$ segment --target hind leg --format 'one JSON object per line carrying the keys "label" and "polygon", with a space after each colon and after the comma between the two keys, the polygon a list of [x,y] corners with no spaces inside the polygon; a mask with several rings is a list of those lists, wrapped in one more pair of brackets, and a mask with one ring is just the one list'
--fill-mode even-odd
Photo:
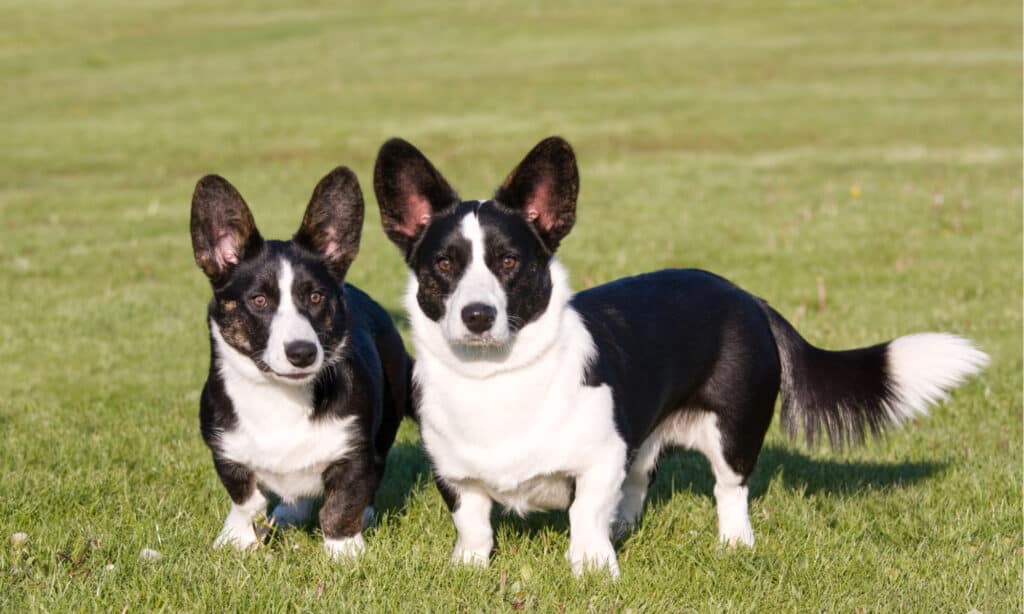
{"label": "hind leg", "polygon": [[755,463],[760,449],[760,442],[753,448],[748,447],[738,454],[734,443],[736,439],[732,433],[721,429],[719,418],[712,413],[703,413],[695,422],[691,446],[704,454],[709,461],[716,481],[714,491],[718,520],[719,538],[722,543],[731,546],[741,545],[754,546],[754,534],[749,518],[747,481]]}
{"label": "hind leg", "polygon": [[724,467],[718,468],[714,471],[716,482],[714,490],[719,524],[719,538],[722,543],[731,546],[741,545],[748,546],[754,546],[754,533],[749,519],[748,504],[748,489],[746,485],[746,478],[734,472],[726,463]]}

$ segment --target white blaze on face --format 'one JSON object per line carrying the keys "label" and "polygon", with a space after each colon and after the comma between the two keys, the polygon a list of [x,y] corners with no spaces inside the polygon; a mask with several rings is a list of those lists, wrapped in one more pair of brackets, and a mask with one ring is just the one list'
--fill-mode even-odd
{"label": "white blaze on face", "polygon": [[[280,296],[278,306],[270,326],[270,334],[264,354],[264,361],[276,374],[293,376],[300,375],[313,375],[319,371],[323,363],[324,353],[315,331],[307,318],[298,312],[293,299],[294,272],[290,263],[285,259],[281,259],[278,277],[279,292]],[[303,368],[296,367],[288,360],[285,350],[286,345],[297,341],[304,341],[316,344],[317,354],[314,364]]]}
{"label": "white blaze on face", "polygon": [[481,303],[495,308],[496,314],[495,321],[491,329],[482,335],[483,339],[498,344],[506,343],[510,334],[506,312],[507,297],[501,284],[485,263],[485,234],[476,214],[471,213],[464,217],[460,227],[461,233],[471,244],[471,259],[466,269],[446,303],[442,327],[443,334],[448,341],[456,343],[481,339],[467,329],[462,319],[462,312],[465,307],[474,303]]}

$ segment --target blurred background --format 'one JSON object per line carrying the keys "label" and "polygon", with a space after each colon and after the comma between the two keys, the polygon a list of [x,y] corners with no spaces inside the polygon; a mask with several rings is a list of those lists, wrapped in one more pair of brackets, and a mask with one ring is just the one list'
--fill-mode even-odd
{"label": "blurred background", "polygon": [[[990,605],[997,612],[1019,590],[1021,390],[1021,6],[1003,2],[480,3],[446,2],[283,3],[104,2],[7,2],[0,4],[0,366],[0,493],[0,528],[35,536],[35,568],[9,548],[0,555],[4,568],[31,568],[0,601],[54,608],[101,591],[143,607],[240,607],[242,597],[174,588],[197,573],[239,582],[205,550],[227,506],[197,431],[197,402],[209,359],[204,313],[210,291],[191,254],[187,217],[192,187],[203,173],[222,173],[242,192],[266,237],[291,236],[317,180],[337,164],[351,165],[362,181],[368,210],[362,250],[348,277],[398,315],[406,270],[380,230],[371,169],[379,145],[392,135],[407,138],[431,158],[464,198],[486,198],[538,139],[558,133],[575,146],[582,176],[578,223],[560,250],[577,289],[661,267],[705,267],[768,299],[817,345],[846,348],[921,330],[948,330],[973,337],[994,356],[992,369],[932,420],[846,458],[896,462],[922,458],[946,467],[914,489],[869,498],[886,519],[922,507],[905,532],[847,561],[824,563],[824,572],[858,580],[829,592],[809,569],[792,569],[793,590],[714,557],[709,477],[662,503],[652,522],[670,543],[690,543],[693,517],[706,559],[678,583],[653,558],[624,563],[650,572],[647,582],[595,589],[606,604],[642,603],[645,595],[698,605],[815,604],[829,606],[892,605],[910,591],[918,607]],[[407,564],[445,579],[450,530],[409,424],[402,430],[405,457],[384,495],[397,521],[384,520],[379,539],[400,549],[426,531],[435,540]],[[201,563],[171,563],[154,578],[136,570],[114,579],[75,580],[54,556],[95,536],[109,536],[99,560],[129,559],[158,537]],[[773,506],[800,509],[807,485],[844,510],[840,482],[861,480],[868,492],[933,472],[843,473],[845,464],[819,471],[798,454]],[[496,575],[464,580],[465,600],[445,600],[382,557],[366,574],[396,573],[395,585],[439,608],[515,606]],[[764,572],[807,555],[808,545],[784,531],[823,531],[837,520],[828,514],[777,528],[777,559],[743,563]],[[311,572],[296,561],[291,572],[252,571],[264,583],[282,582],[268,607],[310,607]],[[543,590],[520,589],[535,605],[584,604],[560,570]],[[759,474],[766,502],[786,464],[780,461]],[[682,455],[671,461],[679,472],[708,470],[701,460]],[[715,574],[728,578],[724,595],[701,592]],[[563,543],[531,565],[557,567]],[[761,536],[771,514],[754,502],[755,526]],[[981,543],[945,530],[958,525],[982,532]],[[923,540],[938,544],[932,558],[908,552]],[[532,555],[505,551],[513,566]],[[405,504],[411,483],[424,494]],[[677,491],[670,471],[660,488]],[[774,425],[769,442],[784,442]]]}

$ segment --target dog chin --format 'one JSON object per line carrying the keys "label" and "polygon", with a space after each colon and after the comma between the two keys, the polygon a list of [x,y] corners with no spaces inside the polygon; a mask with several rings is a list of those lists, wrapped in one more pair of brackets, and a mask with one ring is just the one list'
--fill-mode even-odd
{"label": "dog chin", "polygon": [[314,371],[291,374],[284,374],[274,371],[266,372],[268,378],[275,382],[282,383],[287,385],[298,386],[308,384],[316,378],[318,371]]}
{"label": "dog chin", "polygon": [[508,344],[508,338],[500,339],[490,335],[467,335],[460,338],[450,339],[449,342],[453,346],[465,348],[478,348],[482,349],[493,348],[501,348]]}

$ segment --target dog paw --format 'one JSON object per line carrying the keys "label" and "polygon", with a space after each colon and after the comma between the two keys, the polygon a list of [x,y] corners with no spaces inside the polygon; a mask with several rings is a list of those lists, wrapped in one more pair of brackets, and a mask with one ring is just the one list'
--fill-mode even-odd
{"label": "dog paw", "polygon": [[744,525],[720,529],[719,538],[720,543],[730,548],[743,547],[753,547],[755,540],[753,530],[748,522]]}
{"label": "dog paw", "polygon": [[459,565],[463,565],[483,568],[487,568],[490,549],[489,547],[470,548],[457,544],[452,554],[451,559],[452,563]]}
{"label": "dog paw", "polygon": [[229,546],[241,551],[253,548],[259,543],[257,536],[251,523],[246,526],[225,526],[213,542],[213,549],[220,549]]}
{"label": "dog paw", "polygon": [[343,561],[356,559],[364,552],[366,548],[364,540],[361,534],[357,533],[356,535],[345,538],[336,539],[324,538],[324,549],[329,558],[333,561]]}
{"label": "dog paw", "polygon": [[614,549],[609,540],[592,540],[588,542],[570,541],[570,546],[565,558],[570,562],[574,574],[578,577],[589,571],[606,571],[611,574],[613,579],[618,579],[620,573]]}

